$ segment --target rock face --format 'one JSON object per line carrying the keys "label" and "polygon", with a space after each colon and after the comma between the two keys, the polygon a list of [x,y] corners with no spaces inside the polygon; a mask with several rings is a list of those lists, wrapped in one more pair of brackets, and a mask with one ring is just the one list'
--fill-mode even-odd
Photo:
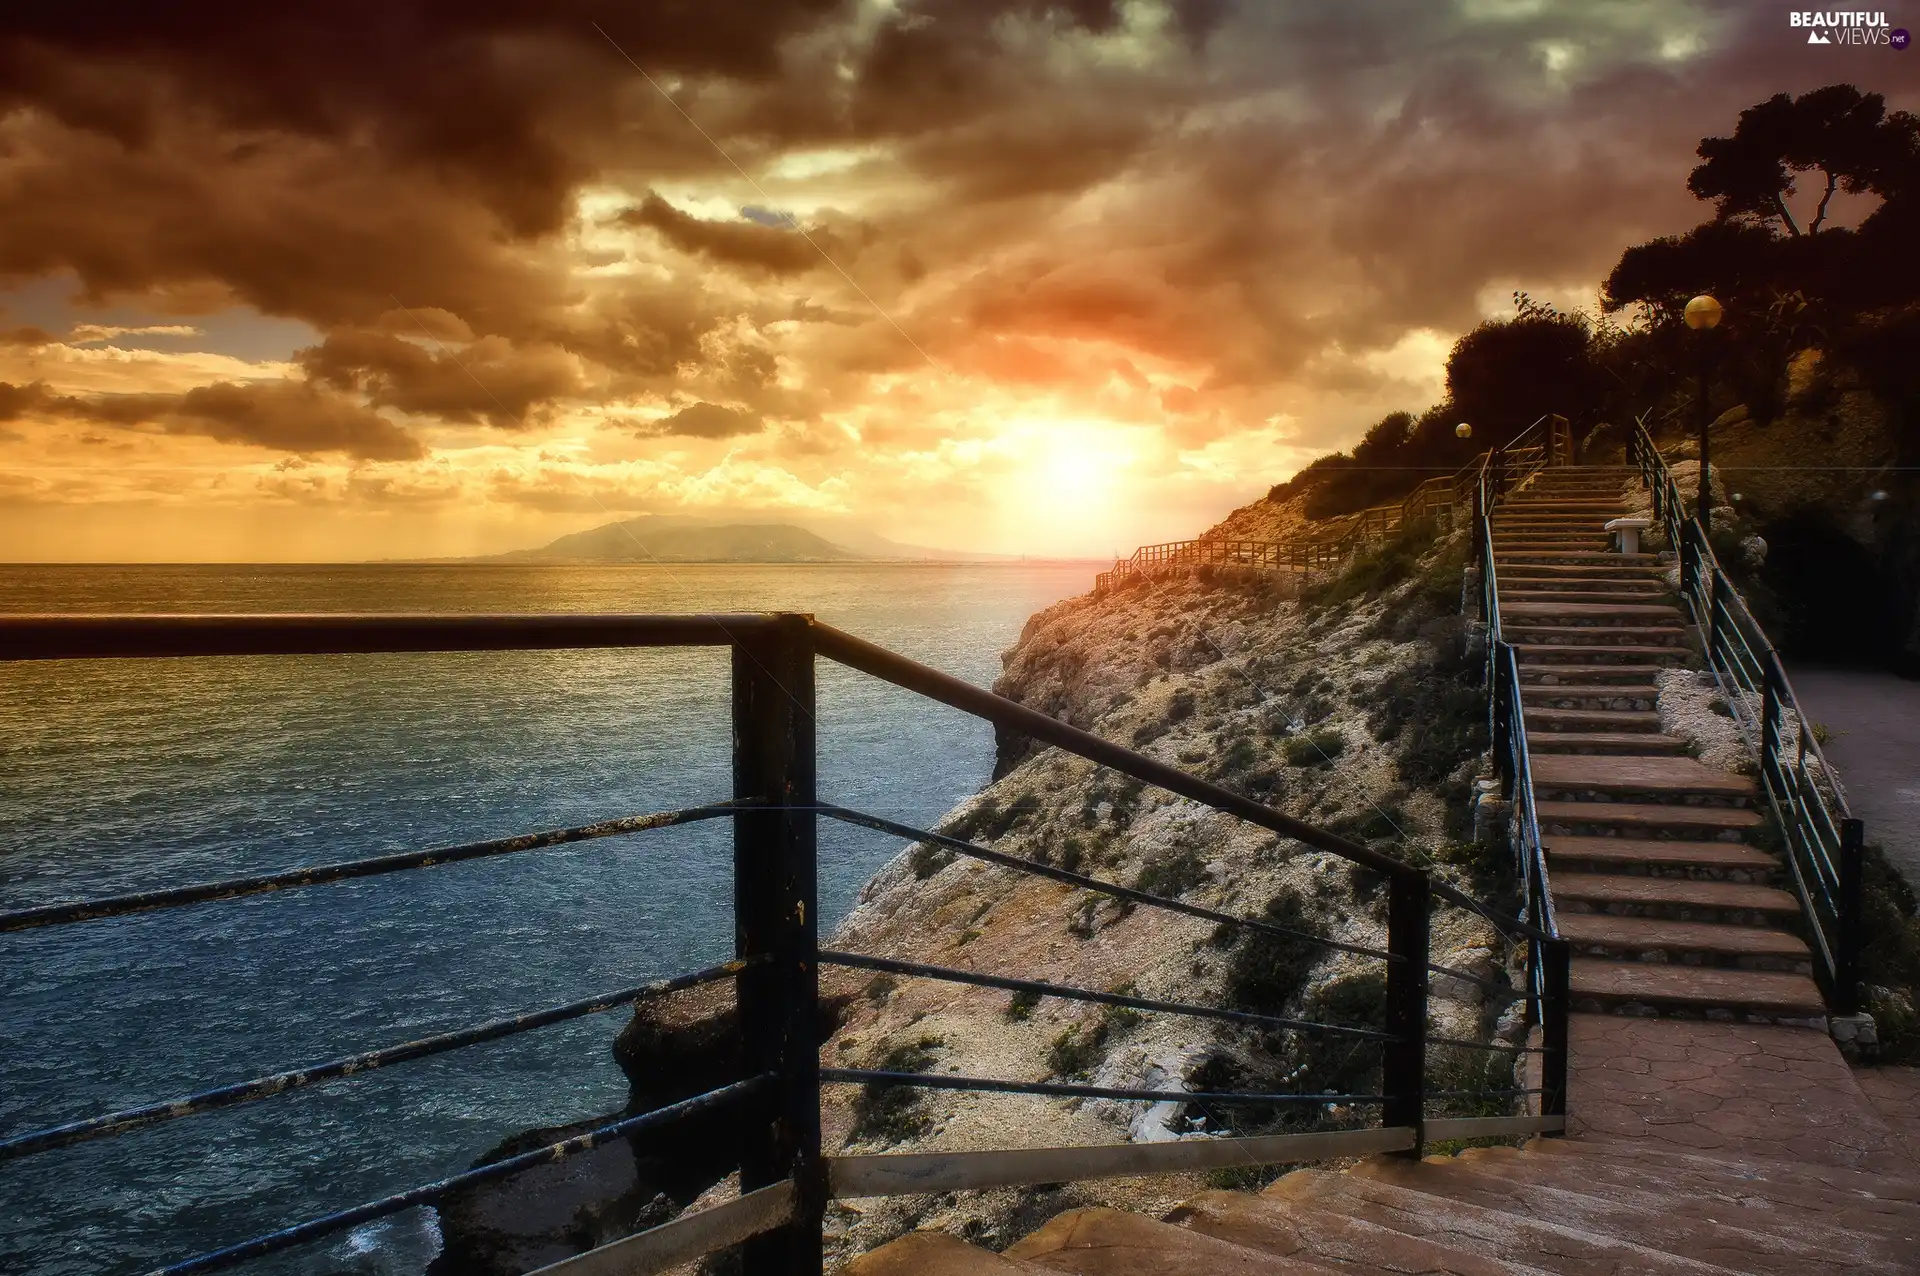
{"label": "rock face", "polygon": [[[1487,742],[1459,600],[1465,542],[1391,546],[1305,594],[1280,574],[1202,568],[1139,580],[1120,590],[1068,600],[1033,617],[1005,660],[1000,693],[1297,816],[1427,865],[1482,897],[1497,891],[1471,838],[1473,783]],[[1379,962],[1306,941],[1279,941],[999,867],[925,843],[905,847],[869,881],[829,944],[842,950],[1167,1000],[1378,1027],[1384,997]],[[1253,1032],[1208,1020],[825,967],[826,1065],[1162,1090],[1376,1090],[1378,1053],[1344,1039]],[[1012,736],[1001,740],[993,783],[945,817],[940,831],[999,852],[1353,945],[1384,943],[1386,893],[1378,876],[1062,753]],[[434,1276],[513,1272],[729,1190],[731,1131],[718,1126],[598,1158],[576,1174],[478,1194],[446,1210],[448,1246]],[[828,1153],[1096,1144],[1304,1126],[1354,1115],[1340,1108],[1242,1113],[1180,1102],[1085,1102],[1006,1094],[843,1085],[827,1088],[822,1125]],[[831,1255],[843,1259],[917,1227],[940,1227],[986,1245],[1003,1245],[1062,1208],[1106,1204],[1162,1211],[1205,1184],[1180,1178],[834,1203],[826,1216]],[[650,1008],[622,1033],[615,1050],[634,1085],[629,1111],[642,1111],[740,1076],[729,988],[715,985]],[[1497,978],[1506,958],[1483,920],[1443,908],[1431,918],[1436,959]],[[1482,1041],[1502,1027],[1473,984],[1440,980],[1431,1003],[1436,1033]],[[1506,1087],[1511,1077],[1465,1071],[1507,1057],[1480,1053],[1469,1061],[1433,1056],[1445,1089]]]}
{"label": "rock face", "polygon": [[[1110,593],[1067,600],[1033,617],[1005,661],[998,693],[1401,857],[1428,862],[1482,896],[1489,891],[1470,843],[1472,783],[1486,745],[1458,606],[1463,542],[1426,555],[1404,546],[1301,598],[1283,577],[1202,569],[1151,577]],[[870,881],[832,942],[836,948],[1159,999],[1366,1022],[1378,1007],[1378,962],[1312,946],[1278,953],[1202,921],[1007,870],[925,844],[905,848]],[[940,831],[1010,854],[1242,916],[1286,916],[1333,939],[1374,946],[1384,942],[1385,890],[1363,870],[1017,736],[1001,737],[994,784],[949,814]],[[910,1057],[916,1070],[1171,1091],[1279,1087],[1287,1077],[1329,1077],[1336,1089],[1360,1089],[1377,1061],[1296,1041],[1218,1030],[1206,1021],[950,984],[830,974],[835,991],[855,994],[845,1022],[824,1051],[827,1063],[867,1068]],[[952,1091],[903,1092],[880,1119],[872,1095],[849,1087],[830,1094],[823,1119],[828,1152],[970,1149],[1147,1141],[1237,1130],[1234,1115],[1178,1102],[1075,1101]],[[1007,1191],[838,1203],[828,1213],[833,1252],[844,1258],[916,1227],[938,1227],[992,1245],[1038,1208],[1105,1203],[1150,1210],[1187,1180],[1083,1184],[1050,1193]],[[1444,908],[1432,918],[1436,958],[1484,974],[1502,974],[1504,953],[1481,920]],[[1486,1041],[1498,1025],[1474,986],[1443,980],[1432,1002],[1437,1031]],[[1262,1118],[1308,1122],[1330,1115],[1319,1111]]]}

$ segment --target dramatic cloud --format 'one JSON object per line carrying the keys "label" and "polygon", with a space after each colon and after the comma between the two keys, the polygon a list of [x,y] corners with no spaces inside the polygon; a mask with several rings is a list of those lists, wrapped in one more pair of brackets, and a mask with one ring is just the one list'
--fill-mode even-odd
{"label": "dramatic cloud", "polygon": [[0,383],[0,420],[17,420],[32,413],[124,428],[152,428],[168,434],[201,436],[222,442],[248,444],[301,454],[338,453],[360,460],[403,461],[424,457],[423,446],[398,426],[358,402],[304,383],[215,383],[176,394],[134,394],[81,397],[54,395],[41,383],[22,386]]}
{"label": "dramatic cloud", "polygon": [[[111,490],[178,491],[164,447],[212,467],[210,439],[334,459],[250,488],[263,500],[425,510],[574,509],[567,494],[641,486],[662,509],[758,492],[877,519],[903,539],[1052,536],[1061,549],[1182,535],[1393,409],[1430,403],[1446,346],[1518,288],[1578,304],[1627,245],[1705,217],[1683,187],[1696,142],[1766,95],[1849,79],[1912,108],[1920,66],[1910,56],[1796,44],[1780,13],[1708,0],[1558,6],[1469,0],[1278,4],[1243,0],[709,0],[697,6],[525,0],[293,0],[268,6],[25,7],[0,34],[0,291],[71,282],[76,315],[11,310],[0,340],[0,419],[87,421],[142,442]],[[9,449],[63,476],[84,465],[66,434],[22,425]],[[221,345],[236,314],[290,321],[302,334],[267,356]],[[349,471],[368,459],[413,469],[370,484]]]}
{"label": "dramatic cloud", "polygon": [[635,432],[648,437],[677,435],[713,439],[756,433],[764,427],[758,415],[710,403],[700,402],[674,412],[664,418],[639,426]]}

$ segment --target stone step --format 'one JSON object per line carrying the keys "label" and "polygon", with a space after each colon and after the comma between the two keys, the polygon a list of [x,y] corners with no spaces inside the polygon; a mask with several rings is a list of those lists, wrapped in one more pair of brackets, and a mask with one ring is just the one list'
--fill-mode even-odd
{"label": "stone step", "polygon": [[1579,550],[1507,551],[1496,544],[1495,551],[1496,570],[1504,575],[1510,566],[1524,566],[1647,567],[1658,565],[1658,557],[1650,553],[1624,554],[1603,549]]}
{"label": "stone step", "polygon": [[[1641,1168],[1666,1168],[1710,1183],[1729,1178],[1742,1185],[1751,1184],[1755,1193],[1832,1193],[1856,1203],[1880,1202],[1892,1209],[1920,1205],[1920,1165],[1909,1176],[1899,1177],[1882,1172],[1821,1164],[1804,1164],[1788,1159],[1758,1159],[1747,1157],[1735,1163],[1707,1152],[1690,1152],[1673,1145],[1656,1145],[1645,1139],[1622,1142],[1535,1138],[1526,1145],[1529,1153],[1564,1157],[1586,1166],[1626,1166],[1629,1172]],[[1792,1158],[1792,1152],[1782,1147],[1782,1158]]]}
{"label": "stone step", "polygon": [[1882,1238],[1851,1235],[1829,1222],[1790,1229],[1764,1225],[1750,1212],[1740,1226],[1705,1210],[1686,1208],[1687,1198],[1661,1200],[1643,1193],[1602,1188],[1592,1184],[1569,1186],[1518,1180],[1483,1171],[1474,1160],[1438,1159],[1423,1161],[1380,1157],[1361,1163],[1352,1173],[1518,1217],[1549,1220],[1585,1231],[1615,1236],[1735,1270],[1784,1276],[1810,1276],[1895,1270],[1903,1258],[1891,1252]]}
{"label": "stone step", "polygon": [[1637,586],[1617,589],[1594,587],[1543,588],[1539,589],[1513,587],[1503,579],[1500,592],[1500,604],[1503,614],[1513,605],[1527,603],[1556,604],[1597,604],[1611,606],[1618,604],[1641,606],[1655,605],[1649,599],[1665,596],[1663,588],[1643,589]]}
{"label": "stone step", "polygon": [[[1558,1223],[1450,1201],[1426,1192],[1356,1174],[1335,1174],[1319,1170],[1300,1170],[1278,1179],[1263,1195],[1369,1222],[1472,1254],[1509,1261],[1523,1261],[1542,1270],[1568,1276],[1726,1276],[1727,1270],[1605,1234],[1586,1231]],[[1189,1273],[1166,1272],[1160,1276],[1185,1276]]]}
{"label": "stone step", "polygon": [[1520,663],[1519,672],[1523,686],[1541,686],[1592,687],[1598,684],[1645,684],[1649,675],[1647,670],[1622,665],[1558,664],[1535,661]]}
{"label": "stone step", "polygon": [[1685,646],[1654,645],[1512,642],[1521,661],[1538,660],[1553,663],[1583,662],[1668,667],[1679,667],[1690,663],[1692,652]]}
{"label": "stone step", "polygon": [[1571,962],[1570,987],[1575,1011],[1671,1014],[1793,1022],[1824,1021],[1826,1010],[1819,990],[1810,978],[1797,974],[1577,958]]}
{"label": "stone step", "polygon": [[1707,806],[1741,806],[1753,804],[1760,792],[1755,779],[1706,766],[1691,758],[1583,757],[1554,756],[1537,759],[1532,768],[1535,796],[1543,800],[1626,801],[1660,801]]}
{"label": "stone step", "polygon": [[1545,801],[1536,803],[1536,813],[1543,835],[1621,836],[1665,840],[1712,840],[1739,841],[1765,823],[1758,812],[1746,808],[1648,804]]}
{"label": "stone step", "polygon": [[1715,841],[1666,841],[1650,839],[1559,835],[1546,845],[1550,872],[1602,873],[1616,875],[1684,878],[1764,884],[1771,881],[1780,867],[1774,856],[1749,845]]}
{"label": "stone step", "polygon": [[1803,1166],[1799,1178],[1776,1174],[1766,1162],[1720,1163],[1701,1156],[1668,1157],[1644,1149],[1636,1156],[1631,1148],[1615,1148],[1622,1155],[1587,1155],[1585,1140],[1559,1138],[1532,1140],[1525,1150],[1508,1147],[1472,1148],[1459,1154],[1487,1172],[1526,1181],[1565,1185],[1579,1191],[1586,1184],[1655,1195],[1668,1200],[1691,1200],[1711,1212],[1710,1216],[1737,1223],[1743,1217],[1797,1226],[1802,1221],[1823,1227],[1834,1224],[1911,1244],[1920,1244],[1920,1212],[1909,1202],[1831,1186],[1814,1177],[1823,1167]]}
{"label": "stone step", "polygon": [[1609,539],[1599,534],[1585,534],[1576,536],[1556,537],[1538,536],[1501,538],[1496,541],[1496,553],[1500,559],[1505,560],[1539,554],[1555,554],[1565,552],[1608,552]]}
{"label": "stone step", "polygon": [[1558,600],[1546,601],[1521,600],[1509,601],[1503,597],[1500,610],[1503,627],[1512,627],[1515,623],[1546,622],[1563,627],[1586,626],[1604,628],[1643,625],[1654,625],[1673,628],[1682,628],[1682,612],[1671,604],[1620,601],[1597,604]]}
{"label": "stone step", "polygon": [[1556,920],[1560,936],[1569,942],[1575,955],[1617,961],[1653,961],[1675,965],[1719,967],[1812,974],[1812,955],[1806,942],[1784,931],[1759,927],[1557,910]]}
{"label": "stone step", "polygon": [[1591,587],[1598,585],[1611,589],[1641,588],[1654,593],[1662,593],[1667,591],[1663,567],[1622,564],[1617,566],[1595,565],[1576,566],[1548,565],[1516,566],[1497,572],[1502,589],[1516,584],[1529,588]]}
{"label": "stone step", "polygon": [[1685,648],[1688,630],[1681,625],[1661,625],[1636,623],[1569,625],[1531,622],[1512,623],[1502,614],[1502,636],[1516,645],[1526,644],[1569,646],[1592,644]]}
{"label": "stone step", "polygon": [[1529,750],[1535,755],[1578,755],[1583,756],[1620,755],[1685,757],[1690,749],[1690,742],[1679,737],[1636,730],[1620,731],[1570,731],[1536,730],[1529,720],[1527,737]]}
{"label": "stone step", "polygon": [[1622,917],[1645,917],[1676,921],[1710,922],[1738,926],[1770,926],[1800,913],[1798,900],[1787,892],[1765,885],[1684,878],[1562,872],[1549,875],[1556,911],[1596,913]]}
{"label": "stone step", "polygon": [[1367,1221],[1320,1209],[1300,1208],[1271,1196],[1214,1190],[1194,1197],[1166,1215],[1165,1221],[1247,1248],[1278,1256],[1321,1262],[1336,1270],[1393,1273],[1445,1273],[1449,1276],[1533,1276],[1541,1270],[1521,1263],[1463,1251]]}
{"label": "stone step", "polygon": [[1636,710],[1536,707],[1533,701],[1563,697],[1570,700],[1633,698],[1651,698],[1655,689],[1628,685],[1605,685],[1593,688],[1573,687],[1529,687],[1522,685],[1522,698],[1525,723],[1530,740],[1547,737],[1556,732],[1606,732],[1651,741],[1658,737],[1662,719],[1656,711]]}
{"label": "stone step", "polygon": [[1046,1270],[1096,1276],[1139,1276],[1191,1272],[1219,1276],[1330,1276],[1332,1269],[1304,1260],[1252,1249],[1187,1228],[1104,1206],[1067,1211],[1007,1248],[1003,1257]]}
{"label": "stone step", "polygon": [[841,1276],[1032,1276],[1047,1269],[1015,1261],[968,1244],[946,1233],[917,1230],[855,1258],[840,1270]]}

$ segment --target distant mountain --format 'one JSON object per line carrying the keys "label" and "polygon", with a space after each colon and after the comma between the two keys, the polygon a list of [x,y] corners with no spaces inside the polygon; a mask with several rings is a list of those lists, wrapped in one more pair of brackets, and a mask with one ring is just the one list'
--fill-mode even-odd
{"label": "distant mountain", "polygon": [[565,536],[541,548],[488,556],[487,561],[639,561],[841,562],[867,560],[973,562],[1014,562],[1020,556],[951,550],[896,542],[875,534],[851,519],[828,515],[793,516],[742,509],[704,517],[669,514],[641,516]]}
{"label": "distant mountain", "polygon": [[618,522],[562,537],[543,547],[496,556],[496,561],[687,562],[855,562],[870,557],[833,543],[803,528],[783,523],[731,524],[712,526],[661,526],[656,519],[644,518]]}

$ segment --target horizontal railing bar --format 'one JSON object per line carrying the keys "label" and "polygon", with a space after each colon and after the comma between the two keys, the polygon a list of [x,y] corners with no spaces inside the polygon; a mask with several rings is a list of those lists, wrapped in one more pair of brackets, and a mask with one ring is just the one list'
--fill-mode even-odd
{"label": "horizontal railing bar", "polygon": [[1152,758],[1133,751],[979,687],[906,658],[816,620],[811,624],[816,650],[824,656],[888,682],[1090,760],[1303,843],[1391,875],[1415,870],[1397,859],[1284,814]]}
{"label": "horizontal railing bar", "polygon": [[1565,1131],[1567,1119],[1563,1116],[1497,1116],[1469,1118],[1428,1118],[1423,1121],[1423,1134],[1427,1141],[1497,1137],[1511,1137]]}
{"label": "horizontal railing bar", "polygon": [[915,1194],[1176,1173],[1366,1156],[1413,1149],[1417,1140],[1413,1128],[1397,1126],[1232,1138],[1199,1138],[1153,1143],[949,1152],[873,1154],[831,1157],[827,1163],[829,1190],[836,1199]]}
{"label": "horizontal railing bar", "polygon": [[1385,1101],[1385,1096],[1335,1093],[1294,1094],[1195,1092],[1098,1087],[1067,1083],[1023,1082],[933,1073],[917,1073],[864,1069],[822,1068],[819,1073],[823,1083],[877,1083],[926,1088],[1160,1102],[1238,1104],[1254,1105],[1291,1102],[1346,1103],[1376,1105]]}
{"label": "horizontal railing bar", "polygon": [[729,961],[703,970],[553,1007],[331,1060],[161,1102],[144,1105],[0,1140],[0,1162],[98,1138],[110,1136],[196,1114],[255,1101],[312,1085],[514,1035],[730,977],[766,959],[761,957]]}
{"label": "horizontal railing bar", "polygon": [[742,636],[767,630],[777,623],[772,614],[661,615],[316,613],[292,614],[19,615],[0,617],[0,660],[353,654],[731,645]]}
{"label": "horizontal railing bar", "polygon": [[1333,940],[1255,919],[1233,915],[1111,883],[970,843],[961,839],[825,803],[816,809],[822,814],[839,821],[921,841],[936,843],[972,858],[1126,900],[1219,923],[1249,928],[1346,952],[1391,961],[1401,960],[1387,951]]}
{"label": "horizontal railing bar", "polygon": [[1313,1031],[1384,1041],[1394,1041],[1393,1035],[1373,1029],[1293,1019],[1255,1013],[1152,1000],[1125,994],[1104,992],[957,969],[823,949],[818,955],[820,963],[947,981],[1150,1011],[1208,1018],[1292,1030]]}
{"label": "horizontal railing bar", "polygon": [[622,835],[737,814],[740,804],[722,803],[687,809],[623,817],[581,826],[549,830],[478,842],[313,866],[190,886],[39,906],[0,914],[0,934],[268,893]]}
{"label": "horizontal railing bar", "polygon": [[795,1183],[789,1178],[713,1206],[684,1213],[667,1222],[527,1273],[527,1276],[654,1276],[783,1225],[793,1218],[799,1198]]}
{"label": "horizontal railing bar", "polygon": [[1430,972],[1440,974],[1466,982],[1485,991],[1505,995],[1515,993],[1513,989],[1460,969],[1429,962],[1424,967]]}
{"label": "horizontal railing bar", "polygon": [[230,1267],[250,1259],[303,1244],[334,1232],[421,1205],[432,1204],[449,1193],[482,1183],[504,1179],[537,1165],[551,1163],[621,1138],[692,1117],[750,1097],[771,1086],[775,1075],[767,1072],[638,1115],[600,1126],[575,1136],[421,1186],[272,1232],[155,1271],[149,1276],[175,1276]]}
{"label": "horizontal railing bar", "polygon": [[1469,1098],[1490,1098],[1513,1097],[1544,1093],[1541,1088],[1506,1088],[1502,1089],[1470,1090],[1426,1090],[1424,1097],[1430,1099]]}
{"label": "horizontal railing bar", "polygon": [[1433,1044],[1492,1051],[1504,1051],[1516,1053],[1546,1053],[1545,1048],[1495,1042],[1477,1042],[1469,1040],[1449,1037],[1428,1036],[1423,1039],[1427,1044]]}

